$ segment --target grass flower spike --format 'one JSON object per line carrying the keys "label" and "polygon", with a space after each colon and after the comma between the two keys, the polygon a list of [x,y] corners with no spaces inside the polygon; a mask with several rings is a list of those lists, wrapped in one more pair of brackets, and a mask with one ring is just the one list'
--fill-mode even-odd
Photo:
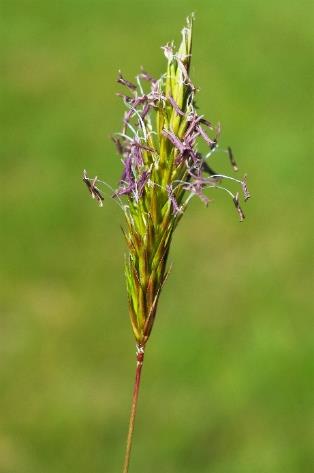
{"label": "grass flower spike", "polygon": [[[126,221],[124,232],[128,250],[125,265],[129,313],[137,348],[137,367],[124,469],[124,473],[128,471],[137,400],[145,348],[154,324],[160,293],[169,273],[167,265],[171,242],[175,230],[193,196],[199,197],[207,206],[209,199],[207,189],[220,188],[229,194],[242,222],[244,215],[239,200],[239,193],[233,194],[223,183],[235,181],[247,201],[249,195],[245,178],[241,180],[215,172],[211,163],[216,153],[220,151],[226,154],[234,170],[238,169],[230,146],[225,150],[219,148],[220,126],[215,126],[196,110],[195,99],[197,90],[190,77],[190,69],[192,46],[192,28],[193,18],[189,17],[182,31],[182,41],[177,51],[171,42],[161,48],[167,60],[167,72],[157,80],[142,69],[134,83],[126,79],[119,73],[118,82],[125,87],[126,92],[117,94],[122,98],[126,108],[121,132],[116,134],[113,139],[122,162],[123,170],[120,182],[113,195],[123,210]],[[96,184],[103,183],[96,178],[90,180],[84,170],[84,181],[93,198],[102,206],[104,198]],[[207,151],[203,154],[198,150],[201,142]]]}

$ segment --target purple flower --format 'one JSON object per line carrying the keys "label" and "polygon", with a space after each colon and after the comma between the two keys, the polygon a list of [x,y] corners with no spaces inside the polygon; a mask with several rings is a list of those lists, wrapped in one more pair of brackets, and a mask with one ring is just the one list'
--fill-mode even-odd
{"label": "purple flower", "polygon": [[166,188],[167,190],[168,196],[173,208],[173,212],[175,216],[176,215],[180,213],[182,213],[182,207],[179,206],[177,201],[174,195],[173,188],[172,190],[172,185],[168,184]]}

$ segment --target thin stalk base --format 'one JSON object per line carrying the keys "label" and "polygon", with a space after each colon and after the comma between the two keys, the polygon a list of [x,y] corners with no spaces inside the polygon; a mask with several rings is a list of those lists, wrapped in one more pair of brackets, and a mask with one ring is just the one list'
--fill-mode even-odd
{"label": "thin stalk base", "polygon": [[134,428],[136,414],[139,391],[141,378],[141,374],[144,358],[144,347],[137,346],[136,359],[137,361],[135,379],[130,416],[126,448],[125,458],[124,462],[123,473],[128,473],[129,469],[130,458]]}

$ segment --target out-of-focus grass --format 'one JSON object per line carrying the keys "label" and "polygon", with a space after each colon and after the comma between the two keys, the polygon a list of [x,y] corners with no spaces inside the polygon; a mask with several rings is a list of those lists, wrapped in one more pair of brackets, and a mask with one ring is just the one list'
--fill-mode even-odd
{"label": "out-of-focus grass", "polygon": [[177,41],[186,14],[196,10],[193,77],[201,89],[198,104],[211,120],[223,122],[223,143],[233,145],[242,171],[248,172],[252,199],[245,207],[248,219],[241,225],[225,194],[213,193],[215,201],[207,210],[195,200],[177,232],[171,258],[175,265],[163,293],[157,324],[148,348],[137,422],[131,471],[175,473],[305,473],[311,470],[311,354],[313,343],[310,327],[311,252],[309,201],[312,161],[309,144],[311,128],[310,2],[253,2],[246,0],[225,2],[177,1],[170,2],[72,1],[52,2],[1,0],[1,178],[0,457],[0,473],[120,472],[134,370],[134,347],[128,320],[122,267],[124,246],[119,228],[123,216],[109,199],[101,210],[89,198],[80,180],[83,167],[115,184],[121,169],[108,135],[120,127],[122,106],[116,95],[115,75],[119,67],[131,78],[142,64],[156,76],[166,67],[159,46],[174,37]]}

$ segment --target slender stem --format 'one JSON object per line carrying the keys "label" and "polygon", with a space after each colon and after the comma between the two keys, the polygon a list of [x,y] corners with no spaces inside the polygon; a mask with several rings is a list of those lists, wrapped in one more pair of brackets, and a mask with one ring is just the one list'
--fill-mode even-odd
{"label": "slender stem", "polygon": [[144,358],[144,347],[137,346],[137,357],[136,355],[137,362],[135,378],[131,409],[130,416],[128,433],[127,440],[125,458],[124,462],[123,473],[128,473],[129,469],[130,458],[134,428],[136,414],[137,404],[139,392],[141,377],[141,372],[143,364]]}

